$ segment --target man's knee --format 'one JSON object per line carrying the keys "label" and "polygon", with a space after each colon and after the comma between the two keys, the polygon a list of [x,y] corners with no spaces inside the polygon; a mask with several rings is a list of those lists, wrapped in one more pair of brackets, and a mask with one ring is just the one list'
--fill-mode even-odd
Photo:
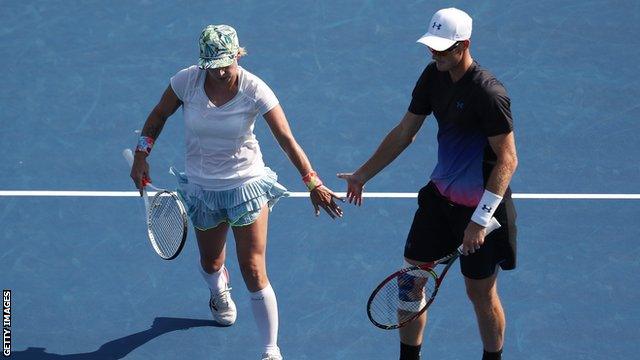
{"label": "man's knee", "polygon": [[488,305],[494,303],[498,298],[495,275],[491,277],[486,279],[471,279],[467,278],[465,279],[466,291],[468,297],[474,305]]}

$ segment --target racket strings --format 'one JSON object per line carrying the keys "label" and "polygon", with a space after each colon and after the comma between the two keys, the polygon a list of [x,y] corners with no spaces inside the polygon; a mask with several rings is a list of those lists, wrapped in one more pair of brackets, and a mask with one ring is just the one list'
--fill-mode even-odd
{"label": "racket strings", "polygon": [[155,196],[149,210],[149,230],[153,236],[161,256],[170,257],[176,253],[181,245],[184,232],[184,216],[175,198],[166,192]]}
{"label": "racket strings", "polygon": [[412,318],[426,306],[435,288],[435,279],[433,273],[427,270],[419,269],[415,269],[400,274],[386,283],[380,288],[370,304],[370,314],[373,319],[380,324],[391,326],[397,324],[401,324]]}

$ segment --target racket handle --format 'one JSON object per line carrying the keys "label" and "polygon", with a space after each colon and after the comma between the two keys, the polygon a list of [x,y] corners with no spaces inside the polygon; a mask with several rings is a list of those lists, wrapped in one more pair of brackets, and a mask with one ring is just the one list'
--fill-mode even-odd
{"label": "racket handle", "polygon": [[[501,227],[501,225],[497,220],[495,217],[492,217],[489,224],[486,228],[485,237],[495,230]],[[457,251],[461,254],[463,254],[462,249],[463,251],[463,245],[460,245],[457,249]]]}
{"label": "racket handle", "polygon": [[[123,157],[125,158],[131,168],[132,164],[133,166],[134,156],[133,152],[130,148],[125,148],[122,153]],[[151,181],[147,178],[143,178],[142,180],[142,184],[143,188],[148,186],[149,187],[156,191],[161,191],[161,189],[157,188],[151,184]]]}
{"label": "racket handle", "polygon": [[486,228],[486,231],[485,236],[489,235],[491,232],[501,227],[501,225],[494,216],[490,220],[490,222]]}
{"label": "racket handle", "polygon": [[131,166],[133,165],[134,157],[132,150],[128,148],[127,148],[123,150],[122,154],[123,156],[126,160],[130,167]]}

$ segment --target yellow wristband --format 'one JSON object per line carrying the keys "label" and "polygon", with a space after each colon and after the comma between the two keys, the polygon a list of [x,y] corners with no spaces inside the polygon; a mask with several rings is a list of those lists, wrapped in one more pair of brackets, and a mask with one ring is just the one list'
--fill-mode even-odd
{"label": "yellow wristband", "polygon": [[323,185],[323,184],[321,180],[318,176],[316,172],[312,171],[311,172],[304,176],[302,179],[306,186],[309,191],[312,191],[318,187]]}

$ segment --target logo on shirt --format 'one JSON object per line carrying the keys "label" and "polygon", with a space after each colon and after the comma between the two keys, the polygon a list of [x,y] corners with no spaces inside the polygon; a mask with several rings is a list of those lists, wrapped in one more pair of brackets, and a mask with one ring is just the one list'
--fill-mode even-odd
{"label": "logo on shirt", "polygon": [[462,110],[464,107],[464,102],[462,101],[456,101],[456,105],[457,109]]}
{"label": "logo on shirt", "polygon": [[432,28],[435,28],[436,30],[440,30],[442,26],[443,25],[436,22],[434,22],[432,26]]}

